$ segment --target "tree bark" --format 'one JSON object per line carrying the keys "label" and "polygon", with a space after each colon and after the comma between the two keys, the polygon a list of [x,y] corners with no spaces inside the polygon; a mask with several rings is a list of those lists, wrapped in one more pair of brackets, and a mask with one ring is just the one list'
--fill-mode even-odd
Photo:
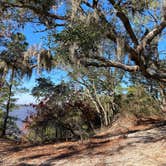
{"label": "tree bark", "polygon": [[6,107],[6,112],[3,124],[2,132],[1,136],[4,137],[6,136],[7,125],[9,116],[10,107],[11,101],[12,90],[14,75],[14,68],[12,68],[11,77],[10,78],[9,93],[7,102]]}

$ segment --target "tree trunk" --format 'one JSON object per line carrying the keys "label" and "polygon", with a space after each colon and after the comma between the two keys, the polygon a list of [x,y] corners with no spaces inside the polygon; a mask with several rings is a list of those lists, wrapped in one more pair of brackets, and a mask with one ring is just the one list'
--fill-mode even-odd
{"label": "tree trunk", "polygon": [[14,68],[12,68],[11,77],[10,78],[9,93],[6,106],[6,112],[3,125],[2,132],[1,136],[3,137],[6,136],[7,124],[7,123],[9,116],[10,107],[11,101],[12,90],[14,75]]}
{"label": "tree trunk", "polygon": [[166,112],[166,94],[164,89],[163,89],[160,91],[161,95],[161,108],[163,112]]}

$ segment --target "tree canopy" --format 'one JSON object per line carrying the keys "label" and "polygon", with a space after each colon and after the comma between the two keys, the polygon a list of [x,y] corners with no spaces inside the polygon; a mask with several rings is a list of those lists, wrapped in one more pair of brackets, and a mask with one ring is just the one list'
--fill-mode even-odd
{"label": "tree canopy", "polygon": [[[88,132],[96,126],[102,125],[107,126],[111,124],[115,114],[129,106],[127,110],[131,111],[136,108],[135,113],[141,115],[146,111],[154,111],[165,110],[166,106],[166,52],[165,48],[166,44],[166,0],[160,0],[157,1],[151,0],[59,0],[0,0],[0,76],[1,78],[0,87],[3,87],[4,82],[10,77],[10,91],[9,96],[11,96],[13,81],[16,76],[20,78],[26,75],[31,76],[33,70],[38,69],[39,74],[44,69],[49,71],[59,67],[65,70],[68,74],[70,81],[61,83],[56,86],[51,80],[44,78],[39,78],[36,87],[33,88],[32,95],[38,98],[39,104],[36,108],[37,113],[27,118],[27,124],[34,129],[34,133],[38,132],[38,126],[40,129],[42,122],[46,122],[47,127],[42,126],[41,139],[44,133],[49,135],[50,130],[55,129],[53,135],[62,131],[58,137],[68,136],[79,130]],[[35,32],[46,32],[44,45],[40,47],[29,46],[25,39],[25,35],[19,32],[25,28],[29,25],[35,25]],[[88,121],[88,114],[91,118],[90,111],[94,117]],[[10,98],[7,109],[9,113]],[[55,124],[49,128],[53,120]],[[66,134],[61,130],[65,127]],[[79,121],[79,126],[74,124]],[[33,120],[34,125],[30,126]],[[129,83],[125,87],[124,83]],[[59,120],[55,121],[58,116]],[[61,113],[63,115],[60,119]],[[94,123],[99,120],[100,122]],[[87,129],[84,125],[88,126]]]}
{"label": "tree canopy", "polygon": [[83,66],[108,67],[108,68],[113,67],[118,68],[130,72],[139,72],[144,76],[149,79],[157,80],[161,82],[166,82],[165,59],[165,55],[162,50],[159,49],[159,45],[164,45],[165,30],[166,24],[166,15],[165,11],[166,5],[164,0],[157,1],[135,0],[87,0],[67,0],[69,1],[59,0],[43,1],[38,0],[18,1],[2,0],[0,3],[4,18],[9,19],[22,25],[27,22],[44,24],[46,28],[45,30],[49,31],[53,39],[54,43],[53,47],[57,47],[57,45],[63,49],[56,50],[56,54],[63,56],[72,62],[73,58]]}

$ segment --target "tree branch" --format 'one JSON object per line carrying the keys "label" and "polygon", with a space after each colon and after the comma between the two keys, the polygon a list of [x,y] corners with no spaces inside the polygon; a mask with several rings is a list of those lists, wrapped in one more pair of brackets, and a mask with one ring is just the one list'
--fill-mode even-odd
{"label": "tree branch", "polygon": [[139,44],[137,39],[135,33],[134,33],[128,18],[127,17],[122,11],[123,10],[119,7],[121,6],[117,6],[114,0],[109,0],[109,1],[117,11],[117,17],[119,17],[123,24],[130,37],[135,45],[138,45]]}
{"label": "tree branch", "polygon": [[[114,67],[122,69],[126,71],[133,72],[135,72],[139,70],[139,66],[135,65],[136,66],[131,66],[123,64],[119,62],[114,62],[104,58],[105,57],[93,56],[93,62],[89,62],[82,60],[81,62],[83,65],[88,67],[88,66],[103,67]],[[95,62],[94,60],[96,60],[100,62]]]}
{"label": "tree branch", "polygon": [[166,27],[166,20],[163,21],[157,26],[153,29],[144,37],[142,41],[137,48],[137,50],[139,53],[144,49],[146,45],[151,43],[151,42],[157,35],[161,34],[161,33]]}
{"label": "tree branch", "polygon": [[93,0],[93,8],[97,8],[98,2],[100,0]]}
{"label": "tree branch", "polygon": [[[43,15],[43,10],[39,10],[41,9],[35,7],[31,5],[23,4],[20,5],[15,3],[5,2],[0,2],[0,5],[6,7],[11,7],[22,8],[29,9],[35,13],[39,15]],[[66,20],[68,18],[66,16],[62,16],[53,14],[48,12],[44,12],[44,15],[51,18],[56,19],[62,20]]]}

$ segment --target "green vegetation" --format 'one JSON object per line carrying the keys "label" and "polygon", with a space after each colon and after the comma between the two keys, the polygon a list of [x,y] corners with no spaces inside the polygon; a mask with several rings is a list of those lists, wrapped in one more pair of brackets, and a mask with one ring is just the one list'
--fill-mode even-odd
{"label": "green vegetation", "polygon": [[23,60],[24,60],[23,54],[26,50],[28,45],[23,34],[19,33],[17,33],[11,35],[11,39],[4,42],[4,49],[1,53],[1,59],[0,59],[2,74],[3,72],[1,83],[3,85],[0,91],[0,94],[2,102],[2,110],[5,111],[3,118],[2,132],[1,135],[2,137],[6,135],[7,127],[9,119],[9,114],[14,108],[14,104],[16,100],[16,99],[13,98],[14,94],[14,89],[18,91],[17,89],[19,86],[20,79],[24,77],[22,76],[28,75],[29,78],[31,74],[31,70],[29,68],[28,63],[25,64]]}
{"label": "green vegetation", "polygon": [[[17,126],[15,121],[18,120],[14,117],[10,116],[10,112],[16,108],[15,102],[16,100],[16,98],[14,98],[14,88],[16,87],[13,83],[13,91],[10,93],[9,94],[10,88],[9,86],[6,82],[1,89],[0,98],[0,133],[3,138],[6,134],[9,138],[17,139],[19,137],[20,133],[20,132]],[[7,102],[9,102],[9,97],[10,99],[10,104],[9,108],[7,106]],[[8,108],[8,110],[6,109]]]}
{"label": "green vegetation", "polygon": [[[52,80],[42,77],[37,79],[37,85],[33,87],[32,94],[39,101],[35,106],[36,112],[28,116],[25,121],[26,135],[27,139],[32,142],[47,142],[56,140],[77,139],[84,139],[93,135],[96,129],[104,127],[110,127],[117,114],[129,113],[134,115],[138,120],[142,118],[163,117],[166,109],[166,67],[165,50],[162,49],[165,43],[166,11],[166,6],[165,1],[125,0],[71,0],[67,1],[63,0],[52,1],[31,0],[27,1],[3,0],[0,3],[0,98],[0,112],[1,136],[7,136],[7,127],[10,123],[9,113],[13,108],[15,101],[13,97],[15,87],[21,88],[17,85],[23,77],[27,76],[31,78],[33,72],[38,71],[39,74],[46,70],[49,71],[59,68],[68,74],[69,79],[58,84],[53,82],[57,80]],[[44,46],[39,47],[31,46],[28,47],[24,34],[18,32],[26,28],[27,23],[40,29],[44,27],[42,31],[46,32]]]}

